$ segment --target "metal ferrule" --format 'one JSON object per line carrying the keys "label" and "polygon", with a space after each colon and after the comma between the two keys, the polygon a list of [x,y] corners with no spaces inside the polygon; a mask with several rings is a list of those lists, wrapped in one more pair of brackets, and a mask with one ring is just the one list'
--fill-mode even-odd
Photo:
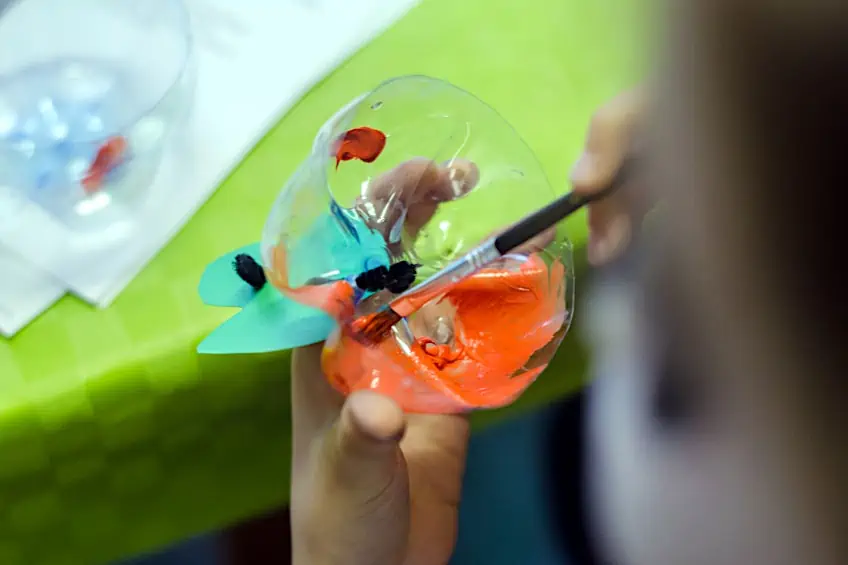
{"label": "metal ferrule", "polygon": [[495,239],[491,238],[453,262],[418,285],[401,294],[391,302],[390,306],[396,313],[403,317],[409,316],[428,302],[447,292],[460,282],[501,257],[495,245]]}

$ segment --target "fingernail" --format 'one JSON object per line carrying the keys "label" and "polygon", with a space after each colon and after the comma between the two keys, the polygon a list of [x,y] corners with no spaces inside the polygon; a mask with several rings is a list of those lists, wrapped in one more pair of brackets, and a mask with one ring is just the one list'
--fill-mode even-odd
{"label": "fingernail", "polygon": [[630,237],[630,219],[625,215],[619,215],[611,221],[607,230],[597,242],[593,251],[590,256],[590,260],[593,265],[601,265],[610,262],[621,254],[628,245]]}
{"label": "fingernail", "polygon": [[594,168],[593,158],[584,152],[572,168],[570,175],[571,183],[577,185],[590,183]]}
{"label": "fingernail", "polygon": [[597,262],[596,253],[596,247],[590,239],[587,245],[587,259],[590,266],[594,267],[598,267],[599,263]]}
{"label": "fingernail", "polygon": [[630,220],[626,214],[621,214],[614,219],[611,224],[609,234],[610,244],[615,254],[620,251],[628,244],[630,233]]}
{"label": "fingernail", "polygon": [[591,265],[595,267],[603,265],[606,261],[606,257],[608,254],[608,249],[607,240],[604,238],[598,238],[596,239],[590,239],[587,249],[588,260]]}
{"label": "fingernail", "polygon": [[589,259],[589,263],[595,266],[599,266],[608,263],[614,259],[626,249],[630,241],[630,220],[626,215],[622,214],[610,220],[609,224],[602,234],[594,240],[590,239],[588,251]]}

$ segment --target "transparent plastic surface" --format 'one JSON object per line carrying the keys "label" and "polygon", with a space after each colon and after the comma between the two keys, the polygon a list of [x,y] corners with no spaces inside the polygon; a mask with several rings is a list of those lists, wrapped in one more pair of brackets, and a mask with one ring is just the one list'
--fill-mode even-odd
{"label": "transparent plastic surface", "polygon": [[506,121],[476,97],[441,80],[415,76],[390,80],[345,106],[320,129],[311,153],[281,191],[264,228],[262,244],[263,261],[269,282],[288,297],[333,315],[339,326],[324,346],[323,368],[334,386],[343,393],[370,388],[395,398],[406,411],[446,413],[501,406],[514,401],[547,365],[570,325],[574,292],[571,245],[549,232],[431,300],[418,311],[397,323],[383,341],[367,342],[357,335],[356,324],[404,290],[363,284],[362,273],[404,263],[415,266],[416,282],[429,277],[497,232],[553,200],[556,196],[533,153]]}
{"label": "transparent plastic surface", "polygon": [[126,218],[146,192],[158,168],[167,135],[187,107],[193,85],[189,68],[191,41],[188,15],[181,0],[78,0],[58,2],[54,0],[16,0],[0,16],[0,184],[20,193],[75,230],[97,229]]}

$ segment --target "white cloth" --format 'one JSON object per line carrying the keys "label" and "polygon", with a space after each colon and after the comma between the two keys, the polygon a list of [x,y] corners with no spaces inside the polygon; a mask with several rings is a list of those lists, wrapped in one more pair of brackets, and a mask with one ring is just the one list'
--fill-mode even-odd
{"label": "white cloth", "polygon": [[419,0],[288,0],[282,1],[254,0],[188,0],[196,44],[197,85],[195,99],[182,141],[170,144],[146,204],[138,209],[131,238],[123,235],[119,244],[112,244],[108,232],[96,236],[75,234],[28,203],[15,203],[8,190],[0,190],[0,210],[12,211],[0,219],[0,333],[11,335],[55,301],[65,289],[102,308],[108,305],[202,205],[232,169],[280,117],[318,81],[411,9]]}

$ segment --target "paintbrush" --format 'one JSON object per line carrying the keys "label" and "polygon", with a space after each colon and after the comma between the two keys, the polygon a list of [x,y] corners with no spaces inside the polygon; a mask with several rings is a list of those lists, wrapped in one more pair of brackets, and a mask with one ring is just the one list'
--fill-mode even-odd
{"label": "paintbrush", "polygon": [[591,194],[578,194],[570,192],[524,218],[503,232],[488,239],[462,257],[454,261],[421,283],[402,293],[376,312],[357,319],[352,325],[355,336],[365,343],[376,344],[383,340],[395,324],[417,311],[430,301],[452,289],[459,283],[488,265],[519,247],[590,203],[606,198],[627,182],[632,168],[632,159],[627,159],[619,169],[612,182],[604,190]]}

